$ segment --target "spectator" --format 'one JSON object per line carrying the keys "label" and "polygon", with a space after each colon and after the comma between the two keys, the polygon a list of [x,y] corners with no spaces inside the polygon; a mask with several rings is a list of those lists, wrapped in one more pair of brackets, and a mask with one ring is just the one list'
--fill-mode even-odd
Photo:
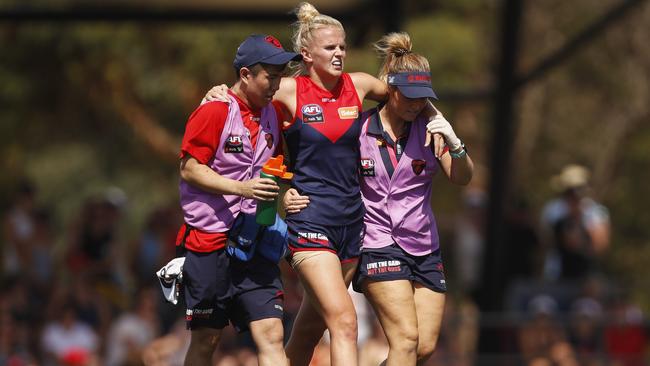
{"label": "spectator", "polygon": [[36,190],[32,183],[27,181],[23,181],[18,186],[15,198],[4,219],[4,231],[5,235],[2,255],[3,261],[3,266],[2,271],[5,276],[14,276],[19,275],[22,271],[31,268],[31,251],[35,225],[34,220],[35,198]]}
{"label": "spectator", "polygon": [[59,319],[46,324],[41,337],[41,343],[44,353],[45,365],[56,365],[68,361],[80,359],[86,360],[92,358],[94,354],[98,351],[100,344],[100,340],[95,331],[88,325],[78,320],[78,312],[76,304],[68,301],[62,308],[60,312]]}
{"label": "spectator", "polygon": [[445,303],[445,315],[443,319],[439,345],[431,360],[433,365],[467,366],[475,364],[479,335],[479,310],[477,305],[472,301],[468,295],[456,298],[450,297],[450,300]]}
{"label": "spectator", "polygon": [[538,270],[541,264],[537,259],[539,257],[540,247],[535,223],[532,217],[530,208],[524,199],[519,199],[509,207],[507,215],[506,254],[507,258],[504,263],[508,264],[505,271],[504,288],[514,279],[529,280],[534,278],[539,272]]}
{"label": "spectator", "polygon": [[140,236],[133,264],[133,271],[139,283],[144,285],[148,282],[155,281],[153,273],[166,264],[169,259],[175,256],[174,247],[177,231],[172,229],[177,227],[182,219],[179,208],[168,206],[162,206],[152,211],[147,218],[145,226]]}
{"label": "spectator", "polygon": [[474,295],[480,284],[483,266],[483,256],[485,241],[484,223],[486,208],[486,193],[481,189],[471,188],[465,190],[463,196],[463,204],[461,213],[456,222],[455,229],[455,242],[452,247],[456,280],[458,283],[458,288],[462,289],[465,294]]}
{"label": "spectator", "polygon": [[608,210],[602,205],[589,196],[589,189],[588,185],[590,173],[588,169],[579,165],[567,165],[560,174],[552,178],[552,185],[560,194],[555,198],[546,203],[542,210],[541,217],[541,232],[548,248],[547,259],[545,265],[545,275],[550,280],[565,279],[580,280],[597,269],[597,257],[608,248],[610,237],[610,224]]}
{"label": "spectator", "polygon": [[644,316],[642,310],[637,306],[630,303],[623,298],[619,298],[614,301],[608,312],[608,323],[605,328],[604,333],[605,349],[609,356],[621,366],[641,366],[646,365],[644,358],[645,347],[648,341],[648,336],[644,324]]}
{"label": "spectator", "polygon": [[185,324],[184,320],[179,320],[172,328],[170,332],[160,337],[155,339],[144,348],[142,352],[142,359],[145,365],[150,366],[182,366],[190,343],[189,331],[185,329]]}
{"label": "spectator", "polygon": [[50,213],[45,210],[37,210],[34,214],[34,230],[30,256],[28,271],[27,275],[30,282],[37,287],[42,290],[46,289],[50,284],[55,270],[53,260],[52,251],[54,244],[54,238]]}
{"label": "spectator", "polygon": [[591,297],[582,297],[575,300],[571,306],[570,312],[569,331],[569,340],[573,347],[579,360],[584,364],[589,364],[596,361],[604,356],[603,332],[603,311],[602,306],[599,301]]}
{"label": "spectator", "polygon": [[29,324],[21,321],[17,321],[12,315],[9,302],[9,296],[0,299],[0,365],[34,365],[35,358],[30,348],[29,329]]}
{"label": "spectator", "polygon": [[528,321],[519,329],[518,339],[518,343],[521,356],[526,363],[540,357],[547,357],[555,345],[566,341],[566,334],[557,316],[558,306],[556,300],[547,295],[538,295],[529,301],[528,307],[530,316]]}
{"label": "spectator", "polygon": [[104,196],[99,198],[90,198],[85,202],[77,221],[73,226],[66,260],[69,270],[76,276],[85,276],[91,279],[95,283],[117,283],[121,273],[117,253],[120,249],[119,227],[122,214],[122,208],[126,200],[123,192],[118,188],[108,189]]}
{"label": "spectator", "polygon": [[549,358],[553,361],[552,365],[561,366],[579,366],[578,360],[576,358],[574,350],[568,342],[559,342],[552,346],[550,351]]}
{"label": "spectator", "polygon": [[156,307],[158,298],[157,295],[157,289],[146,287],[137,294],[135,298],[137,299],[133,311],[126,312],[119,316],[112,325],[108,333],[106,347],[105,366],[136,365],[145,346],[152,341],[159,334]]}

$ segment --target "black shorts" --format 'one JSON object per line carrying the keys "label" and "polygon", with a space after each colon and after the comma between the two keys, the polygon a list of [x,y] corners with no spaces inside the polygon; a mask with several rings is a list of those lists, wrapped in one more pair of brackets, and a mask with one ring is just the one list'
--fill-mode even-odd
{"label": "black shorts", "polygon": [[377,281],[407,280],[419,283],[435,292],[445,293],[447,291],[443,265],[439,249],[427,255],[419,256],[415,256],[406,252],[394,242],[391,246],[375,249],[363,249],[361,255],[358,266],[353,281],[353,287],[355,291],[362,292],[362,284],[364,280]]}
{"label": "black shorts", "polygon": [[365,231],[365,227],[362,219],[348,225],[338,226],[322,225],[310,222],[294,221],[288,217],[286,221],[288,228],[288,246],[292,254],[298,251],[311,251],[326,250],[337,254],[341,262],[351,261],[355,260],[359,257],[361,244]]}
{"label": "black shorts", "polygon": [[255,256],[248,262],[243,262],[230,258],[223,249],[214,252],[206,253],[187,251],[184,267],[184,275],[183,282],[186,307],[186,323],[188,329],[195,329],[203,327],[222,329],[230,323],[239,331],[248,330],[248,324],[252,321],[268,318],[283,318],[283,292],[279,269],[277,265],[259,256]]}

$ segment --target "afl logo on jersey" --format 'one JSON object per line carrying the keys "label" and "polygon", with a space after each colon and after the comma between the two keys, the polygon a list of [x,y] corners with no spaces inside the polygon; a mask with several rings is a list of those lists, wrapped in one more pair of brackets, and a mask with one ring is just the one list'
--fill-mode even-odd
{"label": "afl logo on jersey", "polygon": [[361,158],[360,163],[360,172],[361,176],[368,177],[374,177],[375,175],[375,163],[373,159],[365,158]]}
{"label": "afl logo on jersey", "polygon": [[324,120],[322,107],[317,104],[308,104],[302,107],[303,122],[308,123],[323,122]]}
{"label": "afl logo on jersey", "polygon": [[241,135],[231,135],[227,138],[224,150],[227,153],[242,153],[243,151],[243,140]]}
{"label": "afl logo on jersey", "polygon": [[412,161],[411,164],[413,171],[416,175],[420,175],[424,169],[426,165],[426,163],[424,160],[418,159]]}

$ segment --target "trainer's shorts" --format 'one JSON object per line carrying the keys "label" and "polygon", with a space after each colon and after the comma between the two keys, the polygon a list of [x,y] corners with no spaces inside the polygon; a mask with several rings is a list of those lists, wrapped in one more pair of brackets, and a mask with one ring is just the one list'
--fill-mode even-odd
{"label": "trainer's shorts", "polygon": [[439,249],[427,255],[419,256],[415,256],[405,252],[398,244],[394,243],[386,247],[375,249],[366,249],[362,250],[357,271],[353,280],[353,287],[355,291],[362,292],[362,284],[364,280],[377,281],[406,280],[417,282],[430,289],[436,292],[444,293],[447,291],[444,270]]}
{"label": "trainer's shorts", "polygon": [[183,270],[183,283],[186,308],[186,321],[188,329],[195,329],[201,327],[206,327],[220,329],[228,324],[226,309],[227,303],[230,296],[230,274],[229,267],[230,259],[222,248],[214,252],[204,253],[187,250],[185,254],[185,260]]}
{"label": "trainer's shorts", "polygon": [[248,262],[241,262],[228,256],[224,249],[208,253],[202,253],[190,251],[186,251],[183,282],[186,307],[186,324],[188,329],[197,329],[203,327],[222,329],[230,323],[239,331],[247,330],[249,322],[267,318],[283,318],[283,294],[279,268],[276,264],[269,261],[260,256],[255,256]]}
{"label": "trainer's shorts", "polygon": [[255,255],[249,262],[243,262],[231,258],[231,300],[228,305],[228,314],[233,325],[239,332],[247,330],[250,322],[268,318],[283,318],[283,304],[284,296],[280,270],[277,264],[266,259],[259,255]]}

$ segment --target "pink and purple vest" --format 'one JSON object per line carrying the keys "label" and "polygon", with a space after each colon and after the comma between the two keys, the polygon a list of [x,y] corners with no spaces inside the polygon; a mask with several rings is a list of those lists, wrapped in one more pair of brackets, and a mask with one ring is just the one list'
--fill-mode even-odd
{"label": "pink and purple vest", "polygon": [[361,158],[361,191],[366,210],[364,221],[366,228],[365,237],[362,245],[362,249],[383,248],[395,242],[409,254],[419,256],[428,254],[439,248],[439,241],[436,222],[430,204],[433,175],[438,171],[438,163],[430,147],[424,147],[426,128],[426,120],[421,118],[413,122],[406,147],[391,178],[388,174],[383,164],[376,137],[367,133],[370,118],[366,118],[362,128],[360,140]]}
{"label": "pink and purple vest", "polygon": [[[249,133],[242,120],[238,102],[230,95],[229,111],[215,156],[206,164],[213,170],[222,176],[235,180],[244,181],[259,176],[262,167],[275,152],[280,140],[277,117],[274,107],[270,104],[262,109],[260,121],[261,129],[258,134],[255,152],[249,139]],[[228,230],[239,212],[254,213],[256,208],[256,200],[248,199],[235,195],[221,195],[206,192],[181,180],[180,185],[180,199],[185,221],[190,226],[206,232],[224,232]]]}

